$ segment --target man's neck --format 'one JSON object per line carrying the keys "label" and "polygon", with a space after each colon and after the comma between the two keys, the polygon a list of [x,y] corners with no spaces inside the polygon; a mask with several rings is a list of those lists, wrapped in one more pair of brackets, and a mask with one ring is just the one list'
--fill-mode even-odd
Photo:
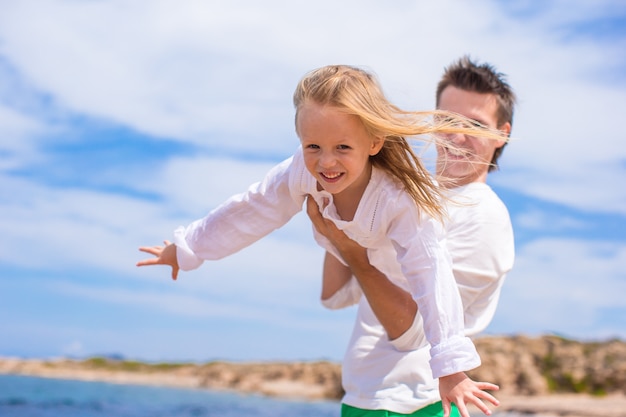
{"label": "man's neck", "polygon": [[487,178],[486,174],[476,178],[472,180],[464,179],[447,179],[441,182],[442,187],[446,189],[452,189],[468,185],[474,183],[481,183],[486,184],[486,180]]}

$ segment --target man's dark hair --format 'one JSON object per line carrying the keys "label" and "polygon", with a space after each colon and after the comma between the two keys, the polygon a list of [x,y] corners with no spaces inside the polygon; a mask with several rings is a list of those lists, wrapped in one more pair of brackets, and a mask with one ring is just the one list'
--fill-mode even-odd
{"label": "man's dark hair", "polygon": [[[444,69],[444,73],[437,87],[436,94],[436,106],[439,107],[439,103],[442,92],[446,87],[451,86],[464,90],[484,94],[494,94],[497,100],[497,110],[496,115],[498,127],[508,122],[512,125],[514,108],[516,100],[516,96],[508,83],[504,74],[499,72],[491,65],[486,63],[478,64],[472,61],[469,56],[465,56]],[[497,161],[506,145],[495,150],[489,169],[489,172],[498,168]]]}

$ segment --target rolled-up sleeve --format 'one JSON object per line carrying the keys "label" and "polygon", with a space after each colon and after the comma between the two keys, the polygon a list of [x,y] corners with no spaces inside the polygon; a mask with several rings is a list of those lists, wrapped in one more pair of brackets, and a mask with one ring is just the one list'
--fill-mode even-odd
{"label": "rolled-up sleeve", "polygon": [[349,281],[329,298],[321,300],[322,305],[328,309],[335,310],[345,308],[356,304],[359,302],[362,295],[362,290],[356,278],[353,275]]}
{"label": "rolled-up sleeve", "polygon": [[428,344],[423,330],[423,323],[420,314],[416,314],[412,325],[400,336],[390,341],[390,343],[397,351],[409,351],[421,348]]}

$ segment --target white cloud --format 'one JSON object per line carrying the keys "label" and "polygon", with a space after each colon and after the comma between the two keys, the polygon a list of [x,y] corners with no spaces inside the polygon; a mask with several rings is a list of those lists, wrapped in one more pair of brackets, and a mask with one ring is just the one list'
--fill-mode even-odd
{"label": "white cloud", "polygon": [[[626,283],[623,279],[623,266],[626,261],[626,246],[612,242],[603,242],[557,239],[541,239],[525,246],[519,251],[514,274],[519,278],[509,283],[512,290],[525,297],[547,300],[563,299],[583,306],[587,305],[595,307],[608,306],[623,307],[622,290],[626,290]],[[573,262],[573,260],[585,260],[582,262]]]}
{"label": "white cloud", "polygon": [[[288,244],[269,237],[263,244],[245,250],[245,254],[235,255],[225,260],[207,263],[199,270],[192,272],[181,272],[178,282],[172,282],[166,268],[152,267],[142,269],[150,279],[142,283],[143,287],[128,288],[121,279],[112,281],[103,286],[101,281],[95,282],[87,278],[78,282],[58,281],[45,284],[51,292],[113,305],[123,305],[141,309],[147,312],[166,314],[172,316],[199,318],[227,318],[231,320],[249,320],[257,322],[286,324],[291,321],[290,315],[305,312],[314,313],[320,310],[319,296],[321,285],[321,251],[309,245]],[[268,259],[268,253],[275,253],[272,259]]]}
{"label": "white cloud", "polygon": [[[161,172],[157,173],[158,179],[150,179],[150,184],[144,183],[145,188],[165,195],[172,205],[181,210],[199,217],[218,205],[234,194],[244,192],[254,183],[261,181],[275,164],[240,160],[234,159],[197,156],[199,157],[175,158],[169,160]],[[297,148],[298,142],[294,139],[293,150]]]}
{"label": "white cloud", "polygon": [[586,210],[593,210],[601,212],[626,213],[626,191],[608,185],[626,174],[626,148],[621,134],[615,131],[615,121],[620,119],[621,103],[626,102],[626,90],[586,84],[581,81],[568,81],[566,76],[561,82],[550,80],[554,85],[547,85],[538,83],[533,87],[520,90],[522,99],[520,117],[516,120],[513,135],[519,138],[513,140],[507,149],[506,168],[493,180],[498,184],[544,199]]}
{"label": "white cloud", "polygon": [[611,334],[607,330],[606,318],[601,315],[603,309],[615,309],[624,311],[623,295],[626,290],[626,280],[624,280],[624,265],[626,265],[626,246],[622,243],[588,241],[556,238],[538,240],[519,248],[514,269],[508,276],[495,320],[497,329],[506,332],[514,331],[538,334],[550,331],[558,331],[571,336],[583,338],[599,338],[618,335],[624,337],[624,329],[609,325]]}
{"label": "white cloud", "polygon": [[[153,214],[157,207],[135,202],[115,195],[69,188],[59,189],[45,187],[27,180],[17,180],[7,176],[0,178],[3,190],[12,198],[1,202],[4,215],[0,220],[0,226],[3,231],[2,248],[0,258],[5,264],[36,268],[45,268],[56,271],[87,266],[112,270],[124,269],[123,264],[132,260],[131,254],[126,246],[143,219],[158,217]],[[166,224],[160,221],[161,227]]]}
{"label": "white cloud", "polygon": [[[619,136],[612,127],[626,98],[626,88],[604,84],[600,77],[608,68],[617,66],[625,40],[598,42],[587,38],[572,38],[565,29],[586,19],[601,18],[619,9],[618,3],[605,1],[603,7],[591,7],[583,2],[544,5],[539,13],[504,14],[503,6],[489,1],[467,3],[451,1],[422,4],[404,2],[393,5],[357,2],[331,6],[335,13],[325,13],[330,4],[320,3],[303,15],[299,4],[241,2],[234,4],[197,2],[71,2],[58,0],[41,4],[27,1],[7,5],[1,18],[2,52],[34,85],[74,111],[112,120],[158,137],[170,137],[211,146],[265,153],[272,149],[288,154],[295,141],[290,97],[298,79],[308,70],[334,61],[364,65],[378,74],[390,96],[406,107],[425,108],[432,107],[434,87],[442,67],[465,52],[494,63],[507,74],[521,98],[513,134],[521,139],[509,147],[509,165],[497,181],[529,194],[584,209],[626,213],[626,191],[593,187],[595,183],[624,175],[623,161],[626,155]],[[519,12],[530,10],[529,6],[516,6]],[[595,190],[590,199],[582,190]]]}
{"label": "white cloud", "polygon": [[37,120],[24,115],[11,108],[0,105],[0,170],[8,170],[22,167],[26,161],[33,164],[38,158],[39,152],[32,138],[42,134],[44,130],[44,126]]}
{"label": "white cloud", "polygon": [[82,342],[75,340],[63,347],[62,346],[61,354],[65,357],[82,357],[85,353],[85,349]]}
{"label": "white cloud", "polygon": [[557,232],[577,230],[578,231],[585,230],[589,230],[590,225],[576,218],[557,214],[550,214],[538,209],[533,209],[528,211],[524,212],[517,216],[514,220],[516,227],[529,231],[538,232]]}

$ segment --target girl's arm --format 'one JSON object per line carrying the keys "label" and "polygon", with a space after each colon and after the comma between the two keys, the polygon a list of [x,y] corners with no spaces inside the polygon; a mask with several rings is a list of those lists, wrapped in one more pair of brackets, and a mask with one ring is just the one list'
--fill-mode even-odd
{"label": "girl's arm", "polygon": [[[305,168],[301,152],[297,152],[294,156],[273,167],[262,181],[251,185],[247,191],[233,196],[216,208],[203,218],[195,221],[186,227],[179,227],[174,233],[173,245],[163,248],[158,246],[141,248],[142,251],[154,255],[155,259],[142,261],[137,266],[164,264],[172,266],[172,277],[176,277],[179,269],[188,270],[197,268],[206,260],[216,260],[230,255],[250,245],[286,223],[302,208],[306,193],[300,189],[300,184],[295,179],[302,178]],[[170,257],[174,252],[175,258]]]}
{"label": "girl's arm", "polygon": [[174,242],[177,247],[177,261],[182,270],[194,269],[200,266],[204,260],[217,260],[231,255],[252,244],[289,221],[301,209],[306,195],[291,187],[291,175],[298,176],[300,171],[305,169],[301,157],[297,159],[293,157],[272,168],[262,181],[251,185],[247,191],[233,196],[216,208],[203,218],[195,221],[185,228],[181,227],[175,231]]}
{"label": "girl's arm", "polygon": [[273,167],[261,182],[251,185],[247,191],[233,196],[212,211],[207,216],[192,223],[186,227],[180,227],[174,231],[174,244],[165,246],[141,247],[141,251],[152,254],[155,258],[139,262],[137,266],[156,265],[163,264],[172,266],[172,276],[175,280],[179,270],[189,270],[197,268],[206,260],[216,260],[230,255],[250,245],[274,230],[282,226],[301,210],[306,194],[302,188],[306,185],[301,182],[306,170],[300,149],[294,156]]}

